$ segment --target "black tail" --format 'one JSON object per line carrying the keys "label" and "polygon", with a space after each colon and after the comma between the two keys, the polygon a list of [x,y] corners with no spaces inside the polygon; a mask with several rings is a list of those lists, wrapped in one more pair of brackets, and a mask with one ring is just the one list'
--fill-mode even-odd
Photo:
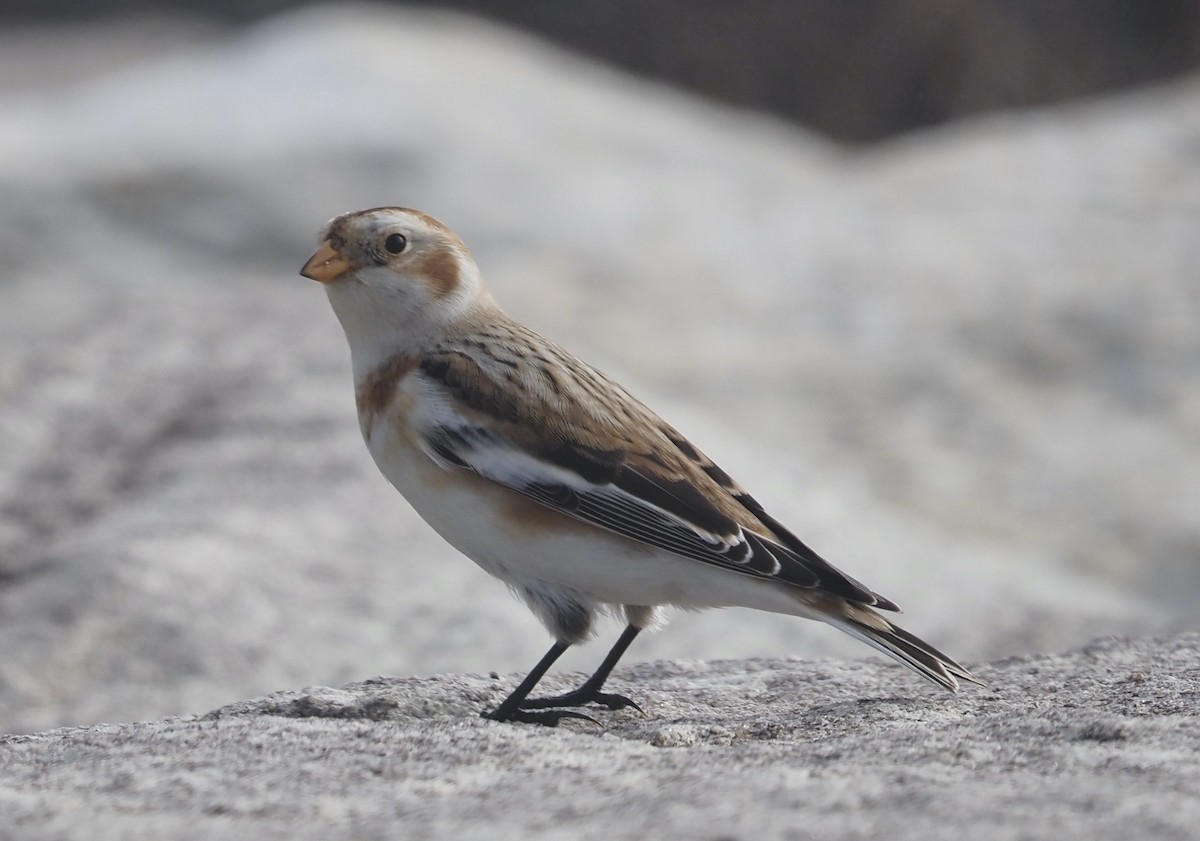
{"label": "black tail", "polygon": [[957,691],[959,679],[980,685],[985,685],[961,665],[921,639],[888,621],[883,617],[868,608],[855,606],[841,617],[829,620],[837,627],[897,660],[932,681],[952,691]]}

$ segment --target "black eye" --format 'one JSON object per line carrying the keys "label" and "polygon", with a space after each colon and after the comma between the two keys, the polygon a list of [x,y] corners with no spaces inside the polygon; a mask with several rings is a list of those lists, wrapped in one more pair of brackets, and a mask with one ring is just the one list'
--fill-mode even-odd
{"label": "black eye", "polygon": [[395,233],[388,236],[385,241],[384,246],[387,251],[392,254],[399,254],[407,247],[407,238],[401,234]]}

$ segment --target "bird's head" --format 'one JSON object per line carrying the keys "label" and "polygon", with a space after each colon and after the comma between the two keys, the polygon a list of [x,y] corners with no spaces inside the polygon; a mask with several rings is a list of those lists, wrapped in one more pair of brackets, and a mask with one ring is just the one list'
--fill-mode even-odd
{"label": "bird's head", "polygon": [[441,222],[419,211],[391,206],[343,214],[329,221],[319,233],[320,245],[299,273],[323,284],[350,343],[356,366],[372,357],[406,351],[414,352],[445,334],[455,323],[483,307],[494,306],[474,261],[459,237]]}

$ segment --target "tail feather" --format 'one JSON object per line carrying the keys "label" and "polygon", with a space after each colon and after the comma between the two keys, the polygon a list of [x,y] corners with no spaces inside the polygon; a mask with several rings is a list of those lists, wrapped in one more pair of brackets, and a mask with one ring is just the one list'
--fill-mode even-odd
{"label": "tail feather", "polygon": [[838,628],[897,660],[928,679],[952,691],[957,691],[959,679],[980,685],[985,684],[951,658],[909,632],[891,623],[873,611],[860,619],[853,614],[866,611],[859,609],[829,621]]}

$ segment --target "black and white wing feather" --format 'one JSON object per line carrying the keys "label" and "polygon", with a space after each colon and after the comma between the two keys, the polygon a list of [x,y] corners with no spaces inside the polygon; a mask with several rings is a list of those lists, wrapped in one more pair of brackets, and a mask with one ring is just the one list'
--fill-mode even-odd
{"label": "black and white wing feather", "polygon": [[896,606],[832,566],[766,514],[762,507],[672,428],[594,369],[574,370],[577,381],[559,392],[585,395],[596,390],[596,380],[622,398],[611,417],[597,417],[596,408],[550,399],[523,401],[535,411],[521,417],[489,392],[496,386],[491,375],[469,354],[460,351],[424,361],[419,374],[452,399],[424,430],[424,450],[447,469],[467,469],[561,513],[625,537],[697,561],[802,588],[819,589],[857,603],[894,610]]}

